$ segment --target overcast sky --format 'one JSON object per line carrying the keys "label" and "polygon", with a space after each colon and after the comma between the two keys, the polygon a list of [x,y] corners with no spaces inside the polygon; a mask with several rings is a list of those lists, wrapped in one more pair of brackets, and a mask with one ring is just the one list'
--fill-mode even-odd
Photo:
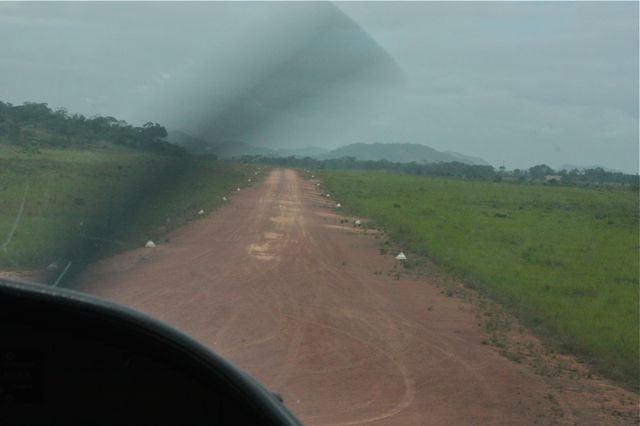
{"label": "overcast sky", "polygon": [[545,164],[602,165],[634,173],[638,171],[638,2],[568,3],[553,2],[535,3],[359,3],[304,3],[128,3],[0,3],[0,100],[18,104],[27,101],[47,102],[52,107],[65,106],[70,112],[110,115],[138,124],[150,120],[212,140],[234,139],[264,146],[285,147],[315,145],[329,148],[355,142],[411,142],[481,157],[495,165],[505,163],[508,168]]}

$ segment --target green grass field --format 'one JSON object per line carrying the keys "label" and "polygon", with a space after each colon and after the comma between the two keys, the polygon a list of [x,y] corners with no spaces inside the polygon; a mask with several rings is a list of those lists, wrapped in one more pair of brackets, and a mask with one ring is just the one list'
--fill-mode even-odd
{"label": "green grass field", "polygon": [[[71,260],[76,264],[91,261],[96,256],[143,245],[148,238],[155,238],[195,217],[200,209],[209,211],[221,202],[220,195],[229,192],[246,180],[253,167],[223,163],[209,159],[165,156],[107,145],[101,148],[23,150],[0,144],[0,268],[4,270],[40,269],[55,261],[62,266]],[[22,216],[15,227],[23,196],[25,200]]]}
{"label": "green grass field", "polygon": [[[71,150],[62,149],[33,151],[17,149],[0,145],[0,239],[6,250],[0,250],[0,266],[4,269],[41,268],[54,261],[60,262],[73,255],[74,251],[84,251],[105,236],[111,225],[108,221],[116,214],[116,207],[132,199],[159,174],[162,169],[170,166],[170,158],[118,148]],[[26,190],[26,199],[22,216],[10,241],[6,242],[15,223]]]}
{"label": "green grass field", "polygon": [[639,255],[638,192],[565,187],[522,185],[403,176],[380,172],[321,172],[321,176],[333,197],[352,213],[371,218],[397,241],[416,253],[425,254],[499,301],[548,340],[591,361],[600,371],[637,389],[639,373]]}

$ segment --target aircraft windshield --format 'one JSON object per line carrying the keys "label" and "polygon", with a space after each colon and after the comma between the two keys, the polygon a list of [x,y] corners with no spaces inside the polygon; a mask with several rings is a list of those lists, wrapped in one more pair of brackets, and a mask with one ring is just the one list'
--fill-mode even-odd
{"label": "aircraft windshield", "polygon": [[84,292],[124,304],[176,327],[236,364],[277,394],[307,424],[550,424],[556,422],[636,424],[638,396],[638,2],[400,2],[70,2],[0,3],[0,8],[0,131],[0,276]]}

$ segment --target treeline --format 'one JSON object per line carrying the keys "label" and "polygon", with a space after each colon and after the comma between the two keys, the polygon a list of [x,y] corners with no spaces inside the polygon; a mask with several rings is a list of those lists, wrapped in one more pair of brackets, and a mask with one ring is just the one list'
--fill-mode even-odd
{"label": "treeline", "polygon": [[482,179],[489,180],[495,178],[495,171],[492,166],[476,165],[471,165],[458,162],[418,164],[414,162],[408,163],[400,163],[384,160],[372,161],[374,160],[362,161],[358,160],[354,157],[349,157],[321,160],[311,158],[281,157],[274,158],[259,156],[243,156],[238,160],[245,163],[259,163],[280,166],[321,169],[342,170],[382,170],[408,174],[448,177],[457,177],[473,179]]}
{"label": "treeline", "polygon": [[283,157],[274,158],[259,156],[244,156],[237,159],[245,163],[256,163],[290,167],[339,170],[379,170],[407,174],[440,177],[452,177],[465,179],[501,181],[520,183],[543,183],[551,185],[603,185],[629,187],[637,191],[639,183],[639,175],[627,174],[619,172],[610,172],[600,168],[581,170],[576,169],[569,171],[563,170],[557,171],[546,165],[537,165],[527,169],[517,169],[509,171],[503,168],[496,169],[488,165],[474,165],[458,162],[418,163],[414,162],[406,163],[398,163],[385,160],[375,161],[360,161],[354,157],[320,160],[311,158]]}
{"label": "treeline", "polygon": [[628,186],[637,188],[639,184],[639,178],[638,174],[629,174],[618,172],[607,171],[600,167],[587,169],[558,170],[558,172],[547,165],[543,164],[534,166],[526,170],[517,169],[510,171],[502,170],[498,172],[507,180],[516,180],[520,182],[536,181],[554,184],[584,185],[597,184],[604,184],[624,186]]}
{"label": "treeline", "polygon": [[88,118],[81,114],[70,114],[63,108],[53,110],[45,103],[38,103],[26,102],[22,105],[14,105],[0,101],[0,142],[24,147],[24,148],[84,146],[104,142],[120,145],[167,155],[188,155],[184,149],[166,141],[167,132],[165,128],[157,123],[149,122],[140,127],[133,126],[123,121],[109,116],[105,117],[99,116]]}

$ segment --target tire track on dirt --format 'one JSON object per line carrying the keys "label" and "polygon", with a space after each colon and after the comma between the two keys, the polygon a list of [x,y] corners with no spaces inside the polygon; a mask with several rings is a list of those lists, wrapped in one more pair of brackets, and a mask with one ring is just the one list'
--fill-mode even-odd
{"label": "tire track on dirt", "polygon": [[536,424],[568,424],[570,418],[561,418],[548,398],[551,388],[529,370],[498,355],[494,349],[481,343],[486,337],[465,302],[441,295],[436,287],[420,279],[404,277],[399,281],[373,271],[392,270],[397,260],[379,254],[374,240],[338,222],[342,218],[335,213],[333,201],[321,197],[314,182],[304,180],[293,170],[273,170],[261,183],[242,190],[216,212],[178,230],[154,250],[142,249],[118,255],[90,268],[81,279],[87,291],[151,314],[190,334],[256,377],[259,381],[285,397],[285,403],[308,425]]}

